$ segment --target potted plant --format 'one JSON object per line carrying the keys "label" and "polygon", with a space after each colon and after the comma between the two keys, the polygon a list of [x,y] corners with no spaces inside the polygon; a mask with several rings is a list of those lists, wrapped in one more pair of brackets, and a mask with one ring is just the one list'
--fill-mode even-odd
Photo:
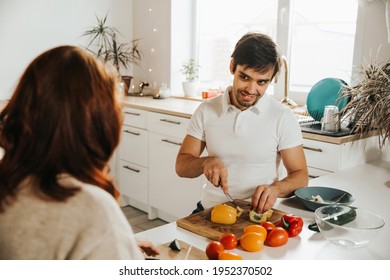
{"label": "potted plant", "polygon": [[182,84],[183,85],[183,89],[185,96],[190,97],[192,97],[196,95],[198,88],[198,74],[199,68],[200,66],[196,63],[195,59],[191,58],[186,62],[183,65],[181,69],[181,73],[185,75],[186,79]]}
{"label": "potted plant", "polygon": [[[140,49],[138,48],[139,39],[133,40],[129,43],[120,42],[121,33],[117,29],[106,24],[107,15],[103,18],[98,18],[96,15],[97,25],[92,27],[83,33],[83,36],[89,36],[90,39],[86,48],[105,62],[111,62],[120,75],[121,66],[127,70],[133,64],[138,65],[142,58]],[[122,76],[122,79],[127,87],[126,92],[130,85],[132,77],[130,76]]]}
{"label": "potted plant", "polygon": [[375,131],[379,132],[379,147],[383,149],[390,136],[390,61],[384,64],[372,63],[366,66],[362,66],[359,82],[354,86],[346,86],[346,90],[340,95],[340,98],[347,97],[351,97],[351,101],[340,111],[340,115],[344,118],[349,118],[350,123],[349,125],[353,132],[363,134],[369,134]]}

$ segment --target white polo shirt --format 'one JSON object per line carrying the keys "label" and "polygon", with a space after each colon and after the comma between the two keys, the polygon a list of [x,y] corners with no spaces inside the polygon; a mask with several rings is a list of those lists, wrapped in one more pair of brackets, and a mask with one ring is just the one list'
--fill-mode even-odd
{"label": "white polo shirt", "polygon": [[[243,111],[230,104],[229,87],[224,94],[204,101],[197,109],[193,115],[187,131],[188,134],[206,143],[207,155],[219,157],[226,167],[228,172],[229,193],[235,198],[240,199],[250,198],[258,185],[265,184],[271,184],[278,179],[278,169],[280,161],[280,150],[286,149],[302,145],[302,134],[298,123],[291,109],[265,94],[255,105]],[[205,209],[227,201],[221,189],[214,187],[208,180],[203,189],[201,200],[202,204]]]}

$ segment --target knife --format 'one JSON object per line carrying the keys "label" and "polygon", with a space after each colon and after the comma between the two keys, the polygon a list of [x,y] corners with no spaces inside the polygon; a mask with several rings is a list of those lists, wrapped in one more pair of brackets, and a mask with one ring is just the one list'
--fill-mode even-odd
{"label": "knife", "polygon": [[[224,193],[228,200],[233,203],[236,208],[239,207],[238,205],[234,200],[229,193]],[[219,185],[219,186],[223,192],[223,190],[222,185]]]}

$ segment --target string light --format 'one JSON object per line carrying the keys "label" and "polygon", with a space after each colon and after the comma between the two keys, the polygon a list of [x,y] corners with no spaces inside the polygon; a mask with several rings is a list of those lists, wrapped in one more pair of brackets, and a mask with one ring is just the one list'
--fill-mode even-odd
{"label": "string light", "polygon": [[[154,54],[156,50],[153,46],[150,48],[150,52],[153,54]],[[154,32],[158,32],[158,29],[157,28],[153,28],[152,31]],[[152,8],[148,8],[148,11],[151,15],[152,11]],[[152,68],[149,68],[148,71],[150,73],[152,72]]]}

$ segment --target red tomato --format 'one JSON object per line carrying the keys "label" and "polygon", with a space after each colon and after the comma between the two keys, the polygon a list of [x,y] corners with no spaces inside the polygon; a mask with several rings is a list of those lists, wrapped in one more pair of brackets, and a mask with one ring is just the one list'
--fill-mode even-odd
{"label": "red tomato", "polygon": [[289,238],[287,231],[284,228],[280,227],[275,227],[274,229],[270,231],[267,237],[267,244],[273,247],[276,247],[284,245],[288,242],[288,238]]}
{"label": "red tomato", "polygon": [[219,242],[221,242],[225,249],[229,250],[232,249],[236,248],[238,244],[238,240],[235,234],[229,233],[225,233],[220,237]]}
{"label": "red tomato", "polygon": [[209,243],[206,248],[206,253],[207,257],[211,260],[216,260],[218,259],[218,255],[225,250],[225,249],[221,242],[217,241],[213,241]]}
{"label": "red tomato", "polygon": [[264,221],[266,222],[262,222],[260,225],[264,227],[267,231],[268,234],[272,229],[274,229],[276,227],[274,223],[273,225],[273,223],[269,221]]}

